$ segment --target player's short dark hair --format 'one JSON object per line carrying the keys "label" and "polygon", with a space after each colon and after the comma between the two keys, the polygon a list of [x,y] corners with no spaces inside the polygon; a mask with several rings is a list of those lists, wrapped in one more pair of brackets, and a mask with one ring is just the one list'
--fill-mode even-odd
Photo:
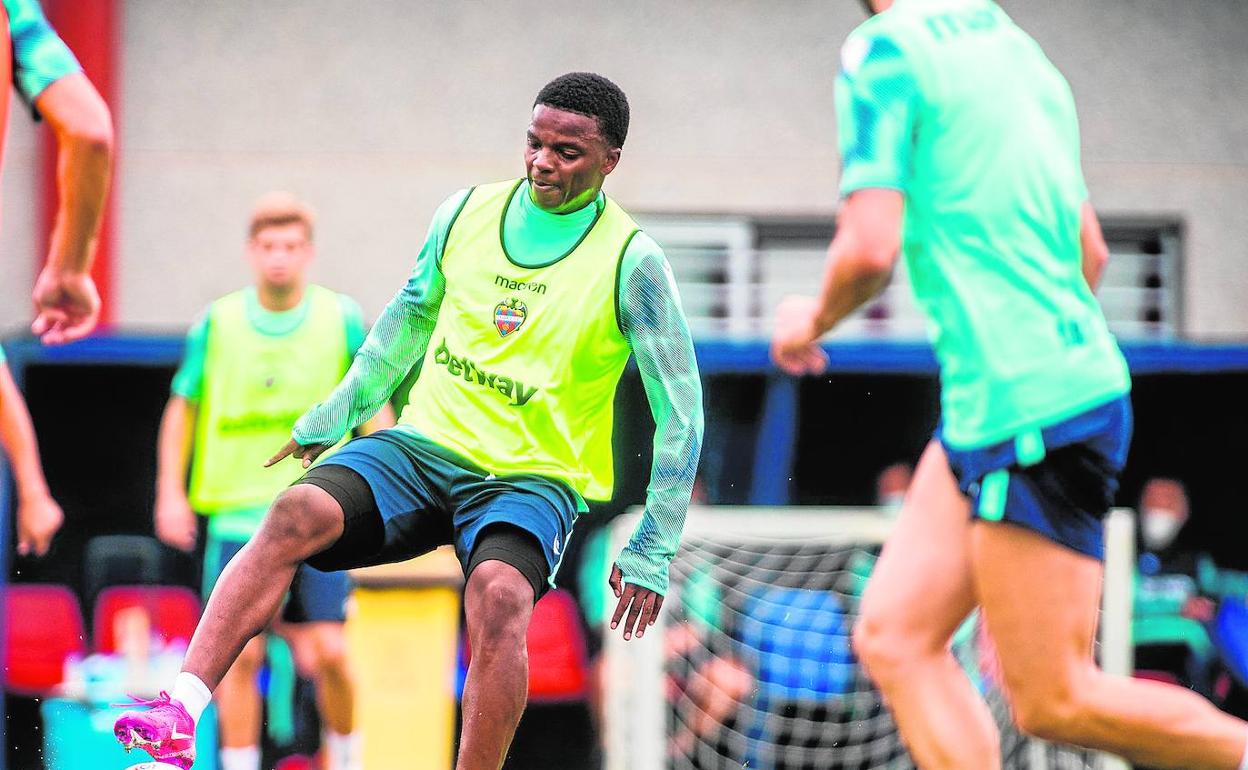
{"label": "player's short dark hair", "polygon": [[533,106],[543,105],[596,118],[602,134],[607,143],[616,148],[622,147],[627,135],[630,115],[627,97],[617,85],[601,75],[585,72],[573,72],[559,76],[545,85],[537,95]]}

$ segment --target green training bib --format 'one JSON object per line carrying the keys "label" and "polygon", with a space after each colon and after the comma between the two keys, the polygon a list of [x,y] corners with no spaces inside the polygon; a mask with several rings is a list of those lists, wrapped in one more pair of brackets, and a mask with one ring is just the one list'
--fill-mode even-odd
{"label": "green training bib", "polygon": [[245,291],[234,292],[214,302],[210,308],[202,394],[196,428],[189,497],[194,510],[207,514],[269,504],[280,491],[302,474],[302,464],[288,460],[266,469],[262,463],[289,440],[294,423],[310,406],[327,397],[349,366],[344,318],[339,298],[330,290],[312,284],[306,289],[307,315],[295,330],[283,335],[268,335],[257,330],[247,317]]}
{"label": "green training bib", "polygon": [[565,254],[538,267],[524,267],[512,260],[503,241],[503,217],[522,180],[475,187],[451,227],[442,260],[446,289],[425,361],[400,420],[428,438],[497,475],[530,474],[561,480],[588,499],[610,499],[613,486],[612,430],[614,393],[630,351],[618,324],[616,292],[620,259],[639,227],[609,197],[585,235]]}

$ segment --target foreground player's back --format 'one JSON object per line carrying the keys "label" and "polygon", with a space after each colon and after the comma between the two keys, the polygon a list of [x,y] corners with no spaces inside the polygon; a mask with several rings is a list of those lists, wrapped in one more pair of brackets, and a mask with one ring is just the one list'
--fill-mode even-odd
{"label": "foreground player's back", "polygon": [[904,250],[918,302],[929,316],[943,373],[946,440],[962,445],[981,445],[1005,439],[1026,428],[1052,423],[1124,392],[1128,386],[1125,366],[1081,271],[1080,210],[1087,196],[1080,167],[1078,127],[1070,88],[1033,40],[991,0],[902,0],[855,31],[845,46],[838,98],[844,156],[843,194],[870,187],[900,188],[906,195]]}

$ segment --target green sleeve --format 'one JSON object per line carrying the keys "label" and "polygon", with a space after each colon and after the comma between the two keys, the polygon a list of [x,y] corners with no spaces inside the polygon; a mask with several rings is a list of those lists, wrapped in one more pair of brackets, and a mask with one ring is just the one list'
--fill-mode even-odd
{"label": "green sleeve", "polygon": [[910,177],[910,165],[918,101],[918,91],[913,74],[899,47],[887,37],[860,28],[849,37],[842,51],[842,68],[836,84],[836,113],[838,129],[838,141],[842,159],[841,196],[865,188],[884,188],[905,191]]}
{"label": "green sleeve", "polygon": [[195,320],[188,332],[182,361],[172,380],[171,392],[192,402],[197,402],[201,399],[203,385],[206,353],[206,347],[209,325],[209,315],[206,311]]}
{"label": "green sleeve", "polygon": [[669,565],[677,550],[695,480],[703,435],[703,414],[702,387],[691,335],[671,269],[661,248],[648,236],[640,232],[629,245],[621,264],[619,291],[621,326],[638,366],[656,427],[653,443],[653,459],[644,515],[617,562],[626,581],[666,595]]}
{"label": "green sleeve", "polygon": [[436,212],[407,283],[387,305],[360,347],[346,375],[325,401],[314,406],[297,421],[292,436],[301,445],[332,444],[373,416],[389,398],[413,366],[423,358],[436,322],[445,288],[445,279],[439,268],[449,229],[467,199],[468,189],[447,199]]}
{"label": "green sleeve", "polygon": [[362,308],[355,300],[344,294],[339,294],[338,296],[344,320],[348,357],[354,357],[361,347],[365,339],[367,330],[364,321]]}
{"label": "green sleeve", "polygon": [[3,0],[9,19],[9,31],[12,47],[13,81],[19,93],[37,118],[39,117],[34,105],[36,100],[48,86],[67,75],[81,72],[82,68],[74,55],[50,26],[37,0]]}

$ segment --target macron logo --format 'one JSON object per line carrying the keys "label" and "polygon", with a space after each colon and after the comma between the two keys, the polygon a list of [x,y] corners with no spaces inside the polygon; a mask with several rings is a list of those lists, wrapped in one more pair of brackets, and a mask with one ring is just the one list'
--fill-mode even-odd
{"label": "macron logo", "polygon": [[529,291],[538,294],[544,295],[547,291],[547,285],[542,283],[511,280],[496,274],[494,285],[514,291]]}

